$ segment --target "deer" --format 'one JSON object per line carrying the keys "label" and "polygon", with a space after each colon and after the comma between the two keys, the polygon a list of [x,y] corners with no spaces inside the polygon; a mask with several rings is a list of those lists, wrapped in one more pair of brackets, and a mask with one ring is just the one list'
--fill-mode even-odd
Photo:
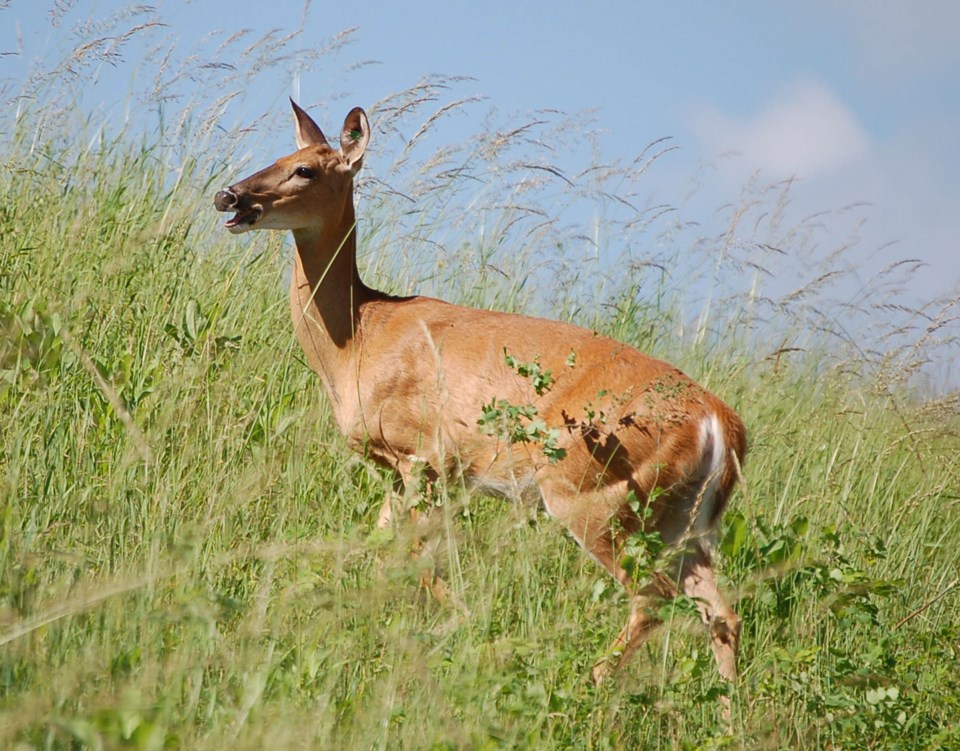
{"label": "deer", "polygon": [[[215,193],[215,209],[233,214],[223,224],[232,234],[264,229],[291,231],[296,245],[289,296],[293,327],[308,364],[323,384],[335,422],[350,448],[391,473],[402,490],[450,478],[476,491],[518,499],[535,499],[628,593],[629,619],[591,673],[598,684],[626,662],[661,622],[658,606],[683,594],[692,599],[707,630],[720,678],[735,682],[741,621],[720,592],[713,564],[719,520],[740,476],[747,447],[746,428],[731,408],[675,367],[623,343],[571,323],[462,306],[425,296],[394,296],[366,286],[358,271],[354,183],[372,133],[365,111],[357,106],[346,115],[335,150],[312,118],[291,98],[297,151]],[[631,573],[623,553],[636,533],[656,534],[670,554],[662,569],[642,578]],[[479,419],[485,407],[497,417],[497,407],[518,406],[512,416],[522,429],[536,423],[519,441]],[[376,522],[382,528],[395,522],[394,503],[388,496]]]}

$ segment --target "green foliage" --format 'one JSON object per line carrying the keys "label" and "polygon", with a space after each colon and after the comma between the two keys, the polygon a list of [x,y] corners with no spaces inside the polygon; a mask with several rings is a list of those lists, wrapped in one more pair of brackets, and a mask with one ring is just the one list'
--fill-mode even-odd
{"label": "green foliage", "polygon": [[0,300],[0,331],[4,334],[0,346],[0,404],[6,396],[13,396],[41,386],[51,374],[58,372],[63,354],[63,342],[58,333],[61,323],[58,314],[49,315],[41,309],[37,310],[37,298],[30,298],[15,306],[9,299]]}
{"label": "green foliage", "polygon": [[[544,420],[538,416],[539,409],[532,403],[514,404],[507,399],[493,398],[482,406],[477,424],[483,434],[501,436],[511,444],[536,444],[550,463],[556,463],[565,457],[567,451],[558,444],[562,434],[559,428],[547,426]],[[542,396],[551,389],[555,381],[551,371],[542,369],[537,355],[532,362],[522,363],[504,349],[504,359],[507,366],[521,377],[529,380],[537,396]]]}
{"label": "green foliage", "polygon": [[[620,553],[620,563],[638,588],[642,588],[655,575],[661,573],[666,562],[665,558],[670,552],[661,537],[659,531],[641,528],[630,533]],[[628,493],[627,503],[643,522],[652,516],[652,505],[660,494],[656,487],[644,504],[631,489]]]}
{"label": "green foliage", "polygon": [[539,355],[535,356],[532,362],[525,363],[521,362],[507,352],[505,347],[503,351],[505,364],[523,378],[528,379],[536,394],[542,396],[551,389],[555,381],[551,371],[541,368]]}

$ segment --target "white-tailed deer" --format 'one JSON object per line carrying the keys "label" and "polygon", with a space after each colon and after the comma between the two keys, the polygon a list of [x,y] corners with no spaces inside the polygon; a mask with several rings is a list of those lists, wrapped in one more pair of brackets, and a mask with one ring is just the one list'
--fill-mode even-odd
{"label": "white-tailed deer", "polygon": [[[721,676],[735,679],[740,621],[720,594],[711,565],[711,541],[746,452],[745,429],[734,411],[672,366],[594,332],[566,323],[462,307],[427,297],[393,297],[365,286],[357,271],[353,179],[360,168],[371,131],[364,111],[356,107],[347,115],[334,151],[315,122],[293,100],[298,151],[216,194],[216,209],[235,213],[224,225],[234,234],[254,229],[291,230],[297,243],[290,297],[294,329],[309,363],[325,385],[337,424],[352,448],[395,471],[409,488],[421,471],[429,478],[456,477],[473,487],[500,495],[541,497],[545,507],[595,560],[619,581],[632,597],[629,618],[606,658],[593,671],[597,680],[630,655],[658,623],[653,606],[682,592],[695,599],[709,634]],[[633,533],[657,533],[674,555],[658,574],[639,579],[626,571],[623,553]],[[390,523],[389,500],[381,513],[380,524]]]}

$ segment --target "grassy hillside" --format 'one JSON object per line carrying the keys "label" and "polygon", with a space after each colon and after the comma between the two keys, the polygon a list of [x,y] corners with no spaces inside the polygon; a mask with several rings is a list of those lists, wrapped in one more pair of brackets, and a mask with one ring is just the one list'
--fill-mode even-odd
{"label": "grassy hillside", "polygon": [[[538,263],[535,244],[485,263],[497,243],[456,236],[440,251],[423,236],[405,236],[391,258],[389,205],[378,203],[376,185],[366,187],[364,259],[369,279],[393,289],[430,289],[456,301],[543,310],[602,330],[675,362],[738,409],[751,433],[745,485],[726,516],[720,563],[726,587],[744,620],[740,681],[733,693],[734,734],[726,735],[716,699],[724,690],[697,620],[679,611],[616,680],[594,689],[589,669],[626,618],[626,598],[543,512],[446,488],[431,539],[460,607],[438,605],[420,590],[407,539],[370,536],[388,481],[346,451],[291,333],[284,279],[287,253],[279,236],[263,234],[241,242],[215,227],[210,195],[227,178],[220,167],[175,160],[169,149],[123,141],[98,146],[59,134],[37,143],[14,132],[0,160],[0,614],[0,746],[7,748],[583,748],[960,748],[960,557],[960,444],[956,398],[922,398],[909,377],[911,362],[865,348],[855,357],[798,317],[775,317],[767,329],[751,328],[756,298],[734,296],[682,336],[689,313],[640,266],[601,296],[560,262]],[[923,339],[907,351],[917,360],[940,355]]]}

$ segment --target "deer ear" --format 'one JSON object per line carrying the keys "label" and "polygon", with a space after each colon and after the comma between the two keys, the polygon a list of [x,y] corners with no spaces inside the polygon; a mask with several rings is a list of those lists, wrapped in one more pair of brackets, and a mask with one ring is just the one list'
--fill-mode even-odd
{"label": "deer ear", "polygon": [[341,153],[344,161],[356,173],[362,165],[362,158],[370,136],[369,122],[363,108],[356,107],[350,111],[345,119],[340,138]]}
{"label": "deer ear", "polygon": [[326,138],[319,127],[301,107],[300,108],[292,98],[290,100],[295,116],[296,140],[298,148],[302,149],[309,146],[326,145],[327,143]]}

